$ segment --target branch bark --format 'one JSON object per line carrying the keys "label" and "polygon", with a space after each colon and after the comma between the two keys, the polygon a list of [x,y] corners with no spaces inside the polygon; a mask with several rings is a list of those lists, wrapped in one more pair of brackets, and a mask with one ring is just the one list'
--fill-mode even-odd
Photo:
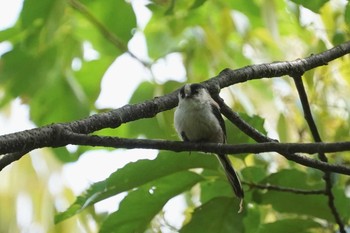
{"label": "branch bark", "polygon": [[[253,144],[243,144],[233,145],[229,144],[201,143],[197,143],[174,141],[143,139],[130,139],[114,137],[79,134],[74,133],[61,129],[61,140],[59,144],[60,146],[71,144],[78,145],[95,146],[132,149],[138,148],[147,149],[171,150],[176,152],[191,151],[198,151],[212,153],[222,153],[229,154],[252,153],[277,152],[287,157],[287,159],[308,167],[310,167],[324,171],[329,171],[342,174],[350,175],[350,168],[342,165],[336,165],[330,164],[301,155],[293,154],[297,152],[311,154],[321,152],[347,151],[350,150],[350,142],[324,143],[284,143],[272,142]],[[0,170],[9,164],[3,164],[2,159],[0,159]],[[45,147],[44,143],[41,147]]]}
{"label": "branch bark", "polygon": [[[58,147],[63,146],[69,143],[62,138],[63,132],[67,132],[75,134],[89,134],[105,128],[114,128],[118,127],[122,124],[144,118],[149,118],[153,117],[160,112],[172,109],[177,105],[177,96],[178,90],[166,95],[149,100],[142,103],[130,105],[126,105],[120,108],[104,113],[96,114],[83,119],[67,123],[59,123],[5,135],[0,136],[0,154],[14,155],[12,153],[22,153],[44,147]],[[305,58],[287,62],[276,62],[269,64],[262,64],[249,66],[235,70],[225,69],[217,76],[203,83],[214,94],[219,93],[220,89],[232,85],[254,79],[278,77],[284,75],[292,75],[301,71],[303,72],[325,64],[350,52],[350,42],[346,42],[322,53]],[[349,168],[336,166],[331,168],[325,163],[320,162],[316,166],[313,160],[303,156],[296,156],[287,150],[283,149],[286,158],[307,166],[315,167],[320,166],[319,169],[331,169],[331,171],[347,174]],[[257,131],[255,135],[259,142],[266,140],[263,135],[259,135]],[[9,161],[6,155],[0,158],[0,162]],[[18,156],[13,157],[18,159]]]}
{"label": "branch bark", "polygon": [[[310,130],[315,142],[322,142],[322,140],[313,117],[305,88],[302,79],[303,70],[298,74],[294,75],[296,76],[292,76],[294,80],[304,112],[304,117],[306,121],[309,126]],[[325,170],[323,178],[325,182],[325,194],[328,198],[328,205],[339,227],[339,231],[342,233],[346,233],[345,228],[338,211],[335,205],[334,199],[334,195],[332,191],[332,186],[333,186],[331,178],[331,173]],[[323,162],[328,163],[328,159],[325,154],[325,153],[320,151],[318,154],[318,158]]]}

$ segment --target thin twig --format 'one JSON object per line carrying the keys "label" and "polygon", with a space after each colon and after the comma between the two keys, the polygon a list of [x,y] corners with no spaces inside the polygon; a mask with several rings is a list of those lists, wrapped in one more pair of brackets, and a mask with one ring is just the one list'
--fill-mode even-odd
{"label": "thin twig", "polygon": [[[311,111],[308,99],[307,94],[304,87],[301,75],[297,75],[299,74],[293,76],[294,81],[296,86],[303,109],[304,113],[304,117],[309,127],[315,142],[322,142],[321,138],[314,120]],[[328,204],[337,223],[339,227],[339,231],[342,233],[346,233],[344,226],[334,202],[334,195],[332,191],[332,187],[333,185],[331,179],[331,173],[325,170],[323,178],[325,182],[325,194],[328,198]],[[324,153],[325,152],[319,152],[318,155],[319,159],[323,162],[328,163],[328,160]]]}
{"label": "thin twig", "polygon": [[278,186],[274,185],[266,184],[267,185],[257,184],[252,182],[248,182],[242,181],[242,184],[249,186],[250,188],[265,189],[263,190],[286,192],[297,194],[310,195],[314,195],[325,194],[325,190],[321,189],[322,190],[306,190],[291,188]]}
{"label": "thin twig", "polygon": [[216,95],[217,96],[214,96],[215,101],[220,105],[220,109],[223,115],[236,126],[243,132],[248,136],[255,140],[257,142],[278,142],[277,140],[273,139],[270,138],[261,133],[246,122],[234,111],[227,105],[226,104],[220,96]]}

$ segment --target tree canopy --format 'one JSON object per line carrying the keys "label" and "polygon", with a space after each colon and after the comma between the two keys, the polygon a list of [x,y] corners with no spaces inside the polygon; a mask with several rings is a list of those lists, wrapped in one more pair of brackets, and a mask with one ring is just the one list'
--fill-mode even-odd
{"label": "tree canopy", "polygon": [[[350,3],[341,0],[299,1],[256,0],[214,1],[203,0],[183,1],[64,0],[44,1],[25,0],[15,25],[0,31],[0,43],[8,47],[0,56],[0,116],[6,121],[15,115],[14,104],[19,102],[28,109],[28,118],[35,129],[11,133],[1,131],[0,142],[1,191],[0,232],[222,232],[346,232],[349,228],[350,209],[349,188],[350,114],[350,56]],[[173,109],[177,103],[177,89],[187,83],[203,82],[220,105],[222,113],[226,118],[228,145],[180,143],[173,127]],[[76,196],[62,178],[62,169],[77,162],[84,154],[99,154],[102,150],[125,152],[119,148],[140,148],[157,149],[155,159],[139,159],[113,171],[108,178],[92,184],[88,189]],[[124,98],[119,90],[129,89],[135,62],[145,78],[138,80],[127,105],[111,109],[115,106],[100,107],[96,102],[107,89],[102,88],[108,72],[125,56],[131,63],[122,72],[116,68],[109,84],[116,87],[116,92],[109,95]],[[239,201],[234,195],[216,158],[207,152],[231,153],[232,163],[240,175],[246,195],[243,213],[237,213]],[[96,211],[96,204],[115,195],[122,199],[109,214]],[[168,69],[165,76],[158,69]]]}

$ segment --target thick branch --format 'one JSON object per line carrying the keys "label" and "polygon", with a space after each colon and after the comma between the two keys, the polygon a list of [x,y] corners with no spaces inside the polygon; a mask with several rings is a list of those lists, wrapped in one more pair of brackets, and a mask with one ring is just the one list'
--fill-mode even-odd
{"label": "thick branch", "polygon": [[318,54],[311,55],[310,57],[299,59],[293,61],[275,62],[268,64],[253,65],[234,70],[228,69],[224,69],[218,76],[213,79],[208,80],[208,86],[216,86],[212,83],[217,83],[220,89],[226,87],[239,83],[245,82],[251,80],[265,78],[279,77],[284,75],[293,76],[301,70],[305,72],[320,66],[327,65],[331,61],[350,53],[350,41],[339,45],[331,49]]}
{"label": "thick branch", "polygon": [[321,151],[330,152],[335,151],[350,150],[350,142],[336,143],[321,143],[309,144],[287,143],[285,144],[273,142],[256,144],[248,144],[234,145],[205,143],[205,144],[186,142],[156,140],[140,139],[126,139],[111,137],[105,137],[71,134],[66,138],[72,143],[76,145],[87,145],[120,148],[126,148],[130,149],[135,148],[151,149],[172,150],[177,152],[186,151],[198,151],[214,153],[229,154],[252,153],[275,152],[282,154],[286,154],[291,155],[286,158],[297,163],[324,171],[330,171],[338,173],[350,175],[350,168],[340,165],[333,165],[303,156],[289,153],[290,151],[295,152],[315,153]]}
{"label": "thick branch", "polygon": [[38,128],[33,129],[0,136],[0,154],[19,152],[26,150],[31,150],[44,147],[56,147],[63,146],[62,141],[62,132],[70,132],[82,134],[87,134],[106,128],[117,128],[122,124],[144,118],[153,118],[158,113],[170,109],[169,106],[175,106],[177,103],[177,93],[173,91],[173,93],[138,104],[130,105],[126,105],[120,108],[107,112],[93,115],[87,118],[67,123],[54,124]]}
{"label": "thick branch", "polygon": [[[157,113],[174,108],[177,104],[177,90],[169,94],[146,101],[142,103],[131,105],[127,105],[109,112],[93,115],[87,118],[67,123],[57,124],[42,127],[15,133],[0,136],[0,154],[6,154],[32,150],[44,147],[54,147],[63,146],[60,138],[62,129],[73,133],[82,134],[88,134],[106,128],[115,128],[125,123],[143,118],[149,118],[154,117]],[[218,93],[221,88],[253,79],[266,78],[270,78],[278,76],[295,74],[302,66],[302,70],[306,71],[325,64],[350,52],[350,42],[347,42],[322,53],[305,58],[289,62],[277,62],[269,64],[254,65],[235,70],[225,69],[216,77],[205,82],[206,86],[213,92]],[[288,159],[293,159],[293,155],[289,155]]]}
{"label": "thick branch", "polygon": [[[245,153],[277,152],[281,154],[288,154],[294,152],[316,153],[320,151],[326,152],[343,151],[350,150],[350,142],[326,143],[278,143],[274,142],[254,144],[241,144],[237,145],[223,144],[207,143],[203,144],[199,143],[182,142],[176,141],[152,140],[148,139],[129,139],[114,137],[93,136],[80,134],[68,133],[63,137],[62,144],[67,144],[95,146],[132,149],[135,148],[151,149],[170,150],[177,152],[186,151],[198,151],[214,153],[236,154]],[[325,171],[330,171],[342,174],[350,175],[350,168],[340,165],[334,165],[299,155],[294,154],[286,159],[288,159],[303,165]]]}

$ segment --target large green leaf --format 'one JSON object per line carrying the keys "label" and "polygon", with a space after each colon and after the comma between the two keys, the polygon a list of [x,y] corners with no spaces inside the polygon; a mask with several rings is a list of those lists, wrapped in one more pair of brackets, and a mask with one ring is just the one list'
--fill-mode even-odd
{"label": "large green leaf", "polygon": [[[205,181],[200,184],[201,189],[200,198],[201,203],[205,203],[216,197],[228,197],[232,198],[235,197],[234,193],[231,186],[229,182],[228,182],[223,170],[219,171],[209,170],[205,170],[201,173],[206,179]],[[234,207],[238,210],[239,206]]]}
{"label": "large green leaf", "polygon": [[242,174],[247,181],[253,182],[257,183],[261,181],[266,177],[267,173],[267,164],[266,167],[260,166],[252,166],[246,167],[243,169],[241,171]]}
{"label": "large green leaf", "polygon": [[274,191],[270,191],[261,197],[262,203],[260,204],[264,204],[271,205],[276,211],[283,213],[290,213],[315,217],[327,220],[333,222],[334,218],[330,211],[330,210],[327,204],[327,197],[323,195],[297,195],[293,193],[289,193]]}
{"label": "large green leaf", "polygon": [[[230,122],[225,120],[226,124],[227,136],[227,140],[229,144],[250,143],[256,143],[255,140],[250,137],[243,132],[237,127]],[[265,120],[262,118],[258,116],[250,116],[244,113],[239,113],[239,116],[247,123],[252,127],[261,133],[265,135],[266,135],[266,132],[264,128],[264,124]],[[234,157],[242,159],[243,159],[250,154],[235,154]]]}
{"label": "large green leaf", "polygon": [[[248,136],[243,132],[235,126],[233,126],[231,122],[226,121],[227,135],[228,144],[229,143],[233,144],[244,143],[255,143],[255,140],[254,140]],[[247,123],[252,127],[261,133],[265,135],[266,135],[266,131],[264,127],[265,119],[261,118],[261,117],[256,115],[252,116],[250,116],[245,113],[239,113],[239,116]]]}
{"label": "large green leaf", "polygon": [[[165,133],[160,124],[157,118],[161,118],[163,113],[159,113],[156,117],[151,118],[141,119],[137,121],[130,122],[128,127],[129,133],[129,137],[138,137],[141,135],[147,138],[151,138],[166,139],[172,137]],[[140,103],[146,100],[150,100],[154,97],[156,90],[156,86],[150,82],[145,81],[145,82],[140,83],[136,90],[134,92],[129,102],[132,104]]]}
{"label": "large green leaf", "polygon": [[69,209],[64,212],[57,215],[54,221],[59,222],[76,214],[84,209],[88,206],[97,202],[125,191],[131,190],[133,188],[138,187],[149,182],[181,171],[185,171],[192,168],[200,168],[217,169],[217,161],[215,157],[197,153],[191,153],[191,155],[184,153],[176,154],[168,152],[161,152],[155,160],[141,160],[129,164],[113,173],[110,177],[105,180],[92,185],[83,195],[79,196]]}
{"label": "large green leaf", "polygon": [[348,2],[346,6],[344,15],[345,21],[347,24],[348,26],[350,23],[350,3]]}
{"label": "large green leaf", "polygon": [[84,0],[83,3],[85,3],[91,12],[103,25],[107,27],[108,30],[114,34],[121,40],[126,44],[132,36],[132,31],[136,26],[136,19],[135,14],[132,8],[131,4],[126,1],[105,0],[99,1]]}
{"label": "large green leaf", "polygon": [[158,179],[141,187],[136,190],[129,193],[120,204],[118,211],[111,214],[103,223],[100,230],[101,233],[123,233],[127,232],[140,233],[144,233],[150,222],[158,212],[160,212],[163,207],[169,199],[187,190],[204,178],[192,172],[187,171],[183,171]]}
{"label": "large green leaf", "polygon": [[183,227],[180,231],[180,233],[191,233],[195,232],[208,233],[239,233],[243,232],[243,221],[244,213],[237,213],[237,207],[239,204],[237,199],[225,197],[219,197],[211,200],[203,205],[196,208],[194,213],[190,222]]}
{"label": "large green leaf", "polygon": [[168,18],[162,19],[165,21],[164,22],[160,24],[158,20],[153,17],[152,17],[145,30],[148,50],[149,52],[149,56],[154,59],[157,59],[164,56],[169,53],[175,51],[178,45],[178,38],[175,37],[172,33],[169,26]]}
{"label": "large green leaf", "polygon": [[100,93],[100,89],[101,81],[103,76],[114,59],[113,57],[105,56],[97,60],[87,61],[82,63],[82,67],[78,71],[74,72],[74,77],[78,86],[77,89],[82,91],[83,98],[86,98],[91,106],[93,106]]}
{"label": "large green leaf", "polygon": [[25,28],[30,27],[34,24],[48,22],[49,20],[50,14],[52,14],[56,5],[60,2],[65,2],[61,0],[46,1],[44,0],[35,1],[37,0],[26,0],[25,2],[24,0],[23,8],[20,15],[21,25]]}
{"label": "large green leaf", "polygon": [[[323,219],[333,222],[334,219],[327,204],[328,203],[326,195],[302,195],[289,192],[270,191],[266,192],[254,191],[254,199],[257,203],[270,205],[276,210],[282,213],[291,213],[295,214],[306,215]],[[319,190],[325,187],[321,179],[317,182],[309,178],[306,173],[293,169],[295,170],[283,170],[273,174],[266,178],[262,183],[267,183],[273,185],[284,187],[306,190]],[[343,197],[341,198],[347,206],[350,202]]]}
{"label": "large green leaf", "polygon": [[313,176],[310,176],[305,172],[299,170],[293,169],[286,169],[282,170],[272,174],[260,182],[262,183],[266,183],[294,188],[304,189],[308,190],[317,189],[321,189],[325,186],[324,185],[321,179],[315,180]]}
{"label": "large green leaf", "polygon": [[7,41],[12,41],[14,37],[15,38],[19,38],[19,35],[21,35],[21,32],[18,27],[10,27],[12,28],[8,28],[2,31],[0,31],[0,42]]}
{"label": "large green leaf", "polygon": [[312,231],[312,229],[317,229],[321,230],[323,228],[321,224],[314,221],[310,219],[282,219],[284,220],[280,220],[270,223],[261,224],[258,232],[261,233],[281,233],[279,232],[288,233],[296,233],[294,232],[303,233],[315,232],[317,231]]}
{"label": "large green leaf", "polygon": [[[89,104],[86,99],[81,99],[72,87],[67,79],[70,79],[58,75],[54,77],[47,77],[52,81],[47,83],[43,89],[39,89],[35,94],[31,102],[30,107],[30,111],[31,117],[37,124],[42,125],[50,124],[56,122],[64,122],[82,118],[89,116]],[[60,104],[57,104],[58,99],[60,99]],[[48,92],[51,95],[47,95]]]}
{"label": "large green leaf", "polygon": [[[82,40],[88,40],[98,52],[110,56],[116,56],[121,53],[125,52],[127,48],[127,44],[133,35],[133,31],[136,27],[136,19],[135,14],[129,2],[123,1],[107,0],[97,1],[85,0],[81,2],[84,3],[95,20],[101,23],[104,32],[101,32],[101,26],[98,26],[89,19],[90,17],[77,12],[75,19],[79,27],[76,26],[75,35]],[[111,36],[117,39],[111,40]],[[107,30],[109,35],[105,34]]]}
{"label": "large green leaf", "polygon": [[285,114],[280,114],[278,120],[277,125],[277,129],[280,143],[281,142],[286,142],[288,141],[288,137],[290,134],[288,132],[289,129],[288,128],[289,125],[287,120],[284,115]]}
{"label": "large green leaf", "polygon": [[[85,77],[85,80],[77,80],[72,74],[71,64],[73,59],[81,55],[80,43],[70,36],[63,32],[62,36],[42,45],[34,43],[25,45],[21,44],[15,44],[13,49],[2,57],[3,69],[0,71],[2,78],[0,82],[4,84],[6,88],[6,96],[3,100],[3,104],[13,98],[20,97],[23,102],[30,105],[31,114],[31,118],[36,124],[41,125],[57,122],[69,121],[88,116],[91,107],[95,101],[97,94],[91,95],[92,91],[85,88],[89,80],[96,80],[92,71],[89,77]],[[95,82],[95,94],[98,90],[98,83]],[[66,43],[61,44],[62,40]],[[100,72],[98,75],[102,76]],[[89,99],[90,97],[95,99]]]}
{"label": "large green leaf", "polygon": [[23,42],[29,47],[26,49],[33,49],[34,53],[37,49],[36,46],[43,48],[52,43],[56,39],[62,39],[62,31],[58,30],[62,25],[63,19],[67,14],[64,14],[66,6],[66,2],[62,0],[55,0],[51,1],[39,0],[40,1],[32,0],[26,0],[23,5],[23,9],[20,15],[20,24],[23,29],[27,32],[27,37]]}

